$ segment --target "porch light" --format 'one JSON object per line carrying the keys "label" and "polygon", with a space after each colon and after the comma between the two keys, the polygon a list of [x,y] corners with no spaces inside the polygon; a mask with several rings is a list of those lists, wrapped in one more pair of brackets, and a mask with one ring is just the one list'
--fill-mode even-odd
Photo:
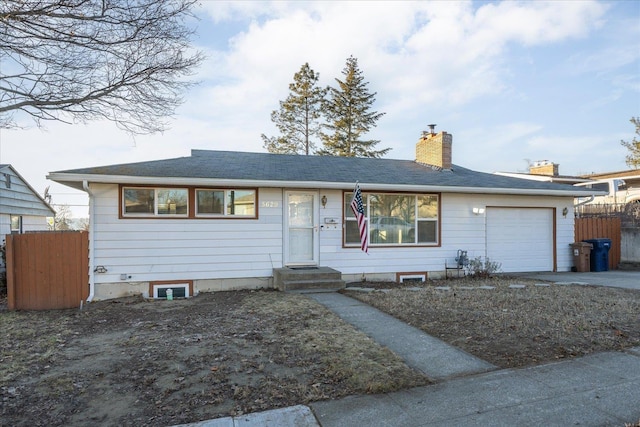
{"label": "porch light", "polygon": [[321,199],[321,203],[323,208],[325,208],[327,203],[327,199],[326,195],[323,195]]}
{"label": "porch light", "polygon": [[473,207],[472,210],[473,214],[476,215],[480,215],[484,214],[485,210],[485,208],[477,207]]}

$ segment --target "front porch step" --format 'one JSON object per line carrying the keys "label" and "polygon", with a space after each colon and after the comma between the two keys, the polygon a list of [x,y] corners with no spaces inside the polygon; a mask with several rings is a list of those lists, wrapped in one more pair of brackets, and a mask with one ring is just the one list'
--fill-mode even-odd
{"label": "front porch step", "polygon": [[336,290],[345,288],[345,283],[342,279],[342,273],[329,267],[305,268],[285,268],[274,269],[274,287],[279,290],[283,291],[296,290],[310,290],[325,289]]}
{"label": "front porch step", "polygon": [[319,280],[299,280],[283,281],[282,284],[283,291],[298,290],[311,290],[326,289],[337,290],[345,288],[345,282],[342,280],[323,279]]}

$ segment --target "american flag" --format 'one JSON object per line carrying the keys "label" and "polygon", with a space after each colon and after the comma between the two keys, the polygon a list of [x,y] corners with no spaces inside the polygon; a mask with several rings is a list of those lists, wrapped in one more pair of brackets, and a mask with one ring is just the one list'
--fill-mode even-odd
{"label": "american flag", "polygon": [[361,250],[368,254],[368,233],[361,191],[358,184],[356,183],[354,194],[352,201],[350,205],[356,217],[358,225],[361,243]]}

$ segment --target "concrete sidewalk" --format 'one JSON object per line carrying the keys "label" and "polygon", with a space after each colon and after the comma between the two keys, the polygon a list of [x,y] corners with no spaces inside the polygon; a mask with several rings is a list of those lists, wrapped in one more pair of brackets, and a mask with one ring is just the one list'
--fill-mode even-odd
{"label": "concrete sidewalk", "polygon": [[518,426],[522,425],[541,426],[621,426],[640,420],[640,348],[636,348],[632,353],[608,352],[552,364],[522,369],[503,370],[453,380],[430,386],[411,389],[384,395],[353,396],[341,400],[312,403],[311,408],[322,427],[371,426],[415,427],[422,426]]}
{"label": "concrete sidewalk", "polygon": [[574,425],[589,426],[622,426],[640,421],[640,346],[625,352],[606,352],[560,362],[527,368],[498,370],[495,366],[468,354],[363,303],[338,293],[313,293],[308,295],[403,358],[408,365],[439,382],[433,385],[379,395],[362,395],[268,411],[189,424],[190,427],[326,427],[371,426],[408,427],[460,425],[469,426],[498,426],[529,425],[562,426]]}
{"label": "concrete sidewalk", "polygon": [[325,401],[234,417],[229,417],[189,424],[189,427],[353,427],[367,426],[378,427],[475,426],[518,426],[522,425],[541,426],[622,426],[640,421],[640,346],[627,352],[606,352],[556,363],[521,369],[506,369],[447,381],[434,385],[410,389],[388,394],[352,396],[338,400]]}
{"label": "concrete sidewalk", "polygon": [[566,272],[516,273],[518,274],[509,273],[509,275],[537,280],[542,280],[560,283],[590,285],[631,289],[640,290],[640,271],[616,270],[611,271],[595,272]]}

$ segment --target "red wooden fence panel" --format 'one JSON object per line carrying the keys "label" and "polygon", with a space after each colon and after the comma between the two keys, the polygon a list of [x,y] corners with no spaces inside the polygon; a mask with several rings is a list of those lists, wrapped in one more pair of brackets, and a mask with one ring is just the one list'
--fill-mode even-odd
{"label": "red wooden fence panel", "polygon": [[44,232],[8,235],[6,239],[7,261],[7,292],[9,309],[42,310],[78,307],[88,296],[89,291],[88,278],[88,234],[85,230],[76,232]]}
{"label": "red wooden fence panel", "polygon": [[587,239],[606,238],[611,239],[611,247],[609,251],[609,270],[617,269],[621,259],[621,219],[617,217],[589,217],[585,218],[576,218],[574,227],[575,231],[575,241],[579,242]]}

